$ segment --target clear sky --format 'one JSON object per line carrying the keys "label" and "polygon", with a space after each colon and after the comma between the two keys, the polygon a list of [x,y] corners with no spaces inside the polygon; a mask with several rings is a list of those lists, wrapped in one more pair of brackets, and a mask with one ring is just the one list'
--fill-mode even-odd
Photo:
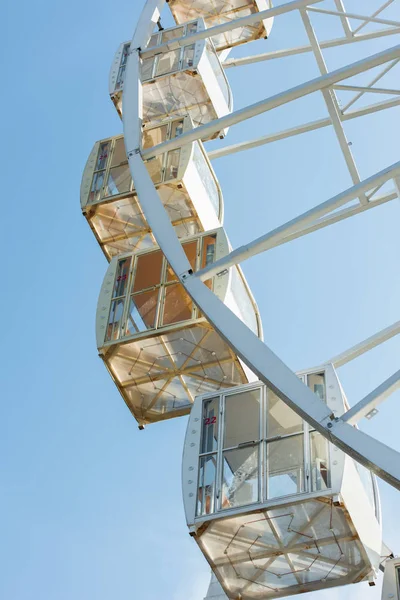
{"label": "clear sky", "polygon": [[[158,600],[202,600],[210,578],[207,564],[187,532],[181,498],[180,467],[186,417],[155,425],[140,432],[95,351],[94,321],[97,299],[107,263],[80,211],[79,189],[82,170],[95,140],[121,133],[121,123],[108,97],[108,72],[116,47],[131,36],[144,0],[108,2],[70,0],[66,3],[24,0],[3,5],[1,46],[3,91],[1,98],[2,133],[2,227],[3,253],[1,311],[4,317],[1,348],[2,386],[0,451],[1,461],[0,599],[9,600]],[[321,362],[399,319],[400,281],[398,276],[400,207],[397,200],[342,223],[276,249],[243,265],[260,308],[267,344],[294,370]],[[326,129],[213,161],[225,198],[225,225],[234,248],[352,185],[332,129]],[[311,54],[228,70],[236,109],[319,74]],[[399,107],[345,125],[362,179],[399,159]],[[394,339],[339,371],[351,405],[399,368],[400,339]],[[225,143],[232,143],[327,116],[321,95],[315,95],[232,128]],[[270,38],[231,53],[237,57],[307,43],[298,15],[288,15],[276,19]],[[399,450],[400,394],[396,394],[381,407],[379,414],[362,428]],[[400,42],[395,36],[326,52],[327,65],[332,69]],[[385,541],[400,554],[399,494],[381,484]],[[309,597],[348,600],[380,598],[379,588],[363,584]],[[322,40],[341,36],[340,24],[330,18],[312,17]],[[378,6],[377,0],[346,1],[348,7],[368,15]],[[400,8],[397,0],[386,16],[400,20]],[[396,69],[380,84],[396,87]],[[222,142],[211,142],[209,150]]]}

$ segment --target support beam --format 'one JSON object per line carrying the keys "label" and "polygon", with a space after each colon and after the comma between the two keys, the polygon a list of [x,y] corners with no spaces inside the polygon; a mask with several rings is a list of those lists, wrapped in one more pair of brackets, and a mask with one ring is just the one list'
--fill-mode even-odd
{"label": "support beam", "polygon": [[[340,17],[341,20],[344,32],[347,38],[351,38],[352,34],[352,32],[350,24],[348,19],[345,15]],[[335,4],[339,12],[346,12],[342,0],[335,0]]]}
{"label": "support beam", "polygon": [[[389,61],[400,58],[400,44],[393,47],[346,66],[333,71],[326,75],[321,76],[284,91],[266,99],[239,110],[182,134],[173,139],[142,151],[142,158],[154,157],[170,150],[179,148],[183,145],[204,138],[208,138],[216,132],[273,109],[317,91],[328,87],[342,80],[360,73]],[[127,153],[138,150],[138,146],[133,147],[128,145],[125,138]],[[126,90],[124,86],[124,96],[126,96]]]}
{"label": "support beam", "polygon": [[335,368],[337,368],[351,361],[400,333],[400,321],[397,321],[396,323],[378,332],[372,336],[327,361],[328,363],[332,363]]}
{"label": "support beam", "polygon": [[353,34],[355,34],[361,30],[364,27],[372,21],[370,20],[374,18],[384,10],[388,7],[388,6],[392,4],[394,0],[388,0],[369,17],[354,30]]}
{"label": "support beam", "polygon": [[[246,150],[304,133],[332,125],[329,118],[324,118],[272,134],[262,136],[253,140],[227,146],[208,152],[208,156],[211,160],[223,157],[227,155]],[[395,107],[400,105],[400,97],[394,99],[372,104],[357,110],[352,111],[342,115],[342,120],[345,121]]]}
{"label": "support beam", "polygon": [[[360,182],[359,173],[341,122],[339,105],[335,93],[333,89],[323,89],[322,94],[341,150],[354,185]],[[327,75],[328,71],[314,30],[307,12],[304,10],[300,11],[305,29],[319,68],[321,75]],[[368,201],[365,194],[361,194],[359,199],[362,204],[367,204]]]}
{"label": "support beam", "polygon": [[357,184],[315,207],[249,243],[240,247],[194,274],[194,278],[198,278],[203,281],[224,271],[234,265],[242,262],[276,245],[276,241],[284,238],[315,221],[317,219],[337,209],[370,189],[381,182],[385,182],[392,178],[397,174],[400,174],[400,161]]}
{"label": "support beam", "polygon": [[[251,14],[245,17],[238,18],[183,37],[172,40],[154,47],[144,49],[142,45],[141,57],[144,58],[167,52],[176,48],[186,46],[201,40],[213,37],[234,29],[245,27],[258,23],[263,20],[267,19],[299,9],[311,4],[316,4],[323,0],[296,0],[262,11]],[[135,49],[138,46],[131,46]]]}
{"label": "support beam", "polygon": [[370,17],[353,13],[346,11],[345,12],[339,11],[335,11],[326,9],[322,9],[315,7],[310,6],[309,9],[311,11],[329,15],[334,15],[342,17],[355,19],[364,21],[369,20],[369,22],[378,23],[398,27],[400,26],[400,22],[391,20],[376,18],[378,17]]}
{"label": "support beam", "polygon": [[[286,49],[245,57],[228,59],[222,63],[225,70],[231,67],[244,66],[268,60],[272,60],[305,53],[313,51],[311,46],[300,46],[293,48]],[[323,41],[320,42],[321,49],[325,49],[358,42],[366,41],[400,33],[400,27],[395,28],[387,28],[373,32],[354,36],[351,38],[346,38],[346,37]]]}
{"label": "support beam", "polygon": [[395,391],[400,388],[400,370],[399,370],[387,379],[343,415],[340,417],[345,422],[354,425],[364,417],[367,417],[377,406],[383,402]]}
{"label": "support beam", "polygon": [[366,211],[398,198],[396,191],[377,198],[373,201],[369,202],[365,205],[360,203],[355,206],[348,207],[317,220],[310,225],[306,226],[283,238],[277,240],[269,249],[279,246],[319,230]]}
{"label": "support beam", "polygon": [[[393,61],[388,65],[368,83],[366,87],[370,88],[384,76],[388,72],[400,61],[398,59]],[[342,109],[342,113],[345,113],[348,109],[351,106],[360,98],[366,93],[362,91],[354,96],[354,98],[347,103]]]}
{"label": "support beam", "polygon": [[350,91],[361,91],[365,93],[374,93],[387,94],[400,95],[400,90],[392,89],[361,86],[337,84],[332,87],[337,90]]}

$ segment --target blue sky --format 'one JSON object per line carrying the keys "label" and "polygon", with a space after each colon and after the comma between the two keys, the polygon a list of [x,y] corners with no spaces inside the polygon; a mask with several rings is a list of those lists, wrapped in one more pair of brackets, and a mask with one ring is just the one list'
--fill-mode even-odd
{"label": "blue sky", "polygon": [[[82,171],[94,141],[122,132],[121,123],[108,97],[108,72],[116,47],[131,36],[144,0],[132,3],[122,0],[115,11],[109,3],[87,2],[51,3],[47,0],[29,3],[25,0],[3,6],[2,65],[4,91],[1,98],[2,132],[3,277],[1,362],[3,371],[0,449],[2,466],[1,487],[0,597],[6,600],[121,600],[125,598],[187,600],[202,600],[210,578],[205,560],[187,532],[181,499],[180,468],[186,418],[177,419],[139,431],[97,355],[94,331],[96,302],[107,264],[79,209],[79,188]],[[400,281],[398,276],[400,207],[397,200],[251,260],[243,266],[262,314],[266,342],[294,370],[319,363],[399,319]],[[225,226],[234,247],[267,231],[352,184],[332,130],[328,128],[214,161],[225,199]],[[311,54],[228,70],[236,109],[319,74]],[[399,107],[351,122],[345,125],[362,179],[398,159]],[[400,340],[394,339],[340,370],[341,381],[352,405],[398,368]],[[232,128],[225,143],[229,144],[327,116],[321,95],[317,94]],[[307,43],[298,15],[277,18],[269,39],[233,52],[239,56]],[[395,394],[381,407],[378,416],[362,428],[400,451],[398,428],[400,394]],[[385,540],[400,554],[399,495],[385,484],[381,485]],[[334,68],[398,43],[395,35],[379,40],[325,52],[328,67]],[[324,599],[379,599],[379,589],[361,585],[325,593]],[[340,37],[340,27],[332,19],[312,17],[321,39]],[[378,1],[346,1],[346,6],[371,14]],[[386,18],[400,19],[399,4],[388,9]],[[382,83],[396,87],[395,70]]]}

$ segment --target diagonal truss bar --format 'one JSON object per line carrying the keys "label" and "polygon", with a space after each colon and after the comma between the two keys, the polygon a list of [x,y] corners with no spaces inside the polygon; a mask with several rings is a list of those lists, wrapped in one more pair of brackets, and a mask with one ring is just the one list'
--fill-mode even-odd
{"label": "diagonal truss bar", "polygon": [[[313,51],[311,46],[300,46],[292,48],[274,51],[257,55],[239,58],[231,58],[223,62],[224,69],[237,66],[245,66],[254,63],[296,55]],[[364,34],[359,35],[355,35],[351,38],[343,37],[330,40],[321,41],[320,44],[321,49],[325,49],[358,42],[366,41],[400,33],[400,27],[394,28],[387,28]]]}
{"label": "diagonal truss bar", "polygon": [[379,88],[367,86],[346,85],[342,84],[336,84],[332,87],[337,90],[352,91],[361,91],[364,93],[368,92],[369,93],[376,93],[385,94],[400,95],[400,90],[383,88]]}
{"label": "diagonal truss bar", "polygon": [[382,12],[390,5],[395,1],[393,0],[388,0],[369,17],[360,25],[354,30],[353,34],[355,34],[358,32],[368,24],[372,21],[370,20],[376,17],[376,16]]}
{"label": "diagonal truss bar", "polygon": [[[208,138],[216,132],[295,100],[317,91],[328,87],[344,79],[351,77],[388,61],[400,58],[400,44],[396,46],[335,70],[327,74],[311,80],[244,108],[187,132],[173,139],[150,148],[142,150],[141,154],[143,158],[154,157],[173,149],[179,148],[184,144],[192,142],[202,138]],[[140,146],[131,146],[126,143],[127,153],[136,151]],[[124,87],[124,97],[126,92]],[[124,104],[128,105],[126,100]]]}
{"label": "diagonal truss bar", "polygon": [[[216,159],[234,153],[254,148],[266,144],[284,139],[307,132],[319,129],[331,125],[330,118],[325,118],[314,121],[279,132],[262,136],[253,140],[243,142],[231,145],[208,152],[209,159]],[[346,121],[400,105],[400,99],[394,99],[369,105],[342,115],[342,120]]]}
{"label": "diagonal truss bar", "polygon": [[[195,43],[200,40],[216,36],[231,30],[248,26],[261,21],[267,19],[299,9],[307,5],[319,3],[324,0],[296,0],[262,11],[251,14],[247,16],[232,20],[186,36],[174,39],[168,42],[149,48],[141,50],[141,57],[144,58],[167,52],[173,49]],[[132,48],[144,48],[144,45],[140,46],[133,45]]]}
{"label": "diagonal truss bar", "polygon": [[342,420],[352,425],[356,424],[360,420],[364,417],[368,416],[369,413],[388,398],[393,392],[400,388],[400,369],[391,376],[345,413],[341,417]]}
{"label": "diagonal truss bar", "polygon": [[[377,82],[396,65],[399,61],[399,59],[393,61],[388,65],[377,75],[367,84],[367,88],[371,88]],[[351,100],[343,107],[342,112],[345,113],[348,109],[351,106],[366,93],[363,91],[358,94],[356,94],[352,100]]]}
{"label": "diagonal truss bar", "polygon": [[[341,20],[343,29],[346,36],[346,37],[351,38],[353,32],[352,32],[350,24],[348,18],[345,16],[341,16],[340,19]],[[346,12],[342,0],[335,0],[335,4],[339,12],[345,13]]]}
{"label": "diagonal truss bar", "polygon": [[368,351],[381,344],[400,333],[400,321],[397,321],[396,323],[378,332],[372,336],[339,354],[325,362],[332,363],[335,368],[337,368],[353,360]]}
{"label": "diagonal truss bar", "polygon": [[[353,183],[356,184],[360,182],[360,177],[341,122],[339,104],[334,90],[324,88],[322,93],[332,124]],[[315,56],[321,75],[329,74],[314,30],[307,12],[304,10],[300,11],[304,26]],[[366,204],[368,201],[364,193],[359,198],[361,203]]]}
{"label": "diagonal truss bar", "polygon": [[344,12],[340,11],[336,11],[309,6],[309,10],[323,14],[341,16],[341,17],[350,18],[358,20],[366,21],[388,25],[392,25],[398,27],[400,26],[400,22],[391,20],[376,18],[378,17],[370,17],[353,13],[346,11]]}
{"label": "diagonal truss bar", "polygon": [[289,242],[314,232],[366,211],[398,198],[398,194],[394,191],[393,192],[377,198],[366,204],[360,204],[337,211],[330,215],[321,218],[312,223],[297,230],[293,233],[286,236],[271,243],[271,247],[270,249]]}
{"label": "diagonal truss bar", "polygon": [[400,173],[400,161],[399,161],[328,200],[311,209],[251,242],[240,247],[194,274],[194,277],[203,280],[220,273],[228,268],[262,252],[276,245],[276,241],[286,237],[323,216],[346,204],[375,185],[387,181]]}

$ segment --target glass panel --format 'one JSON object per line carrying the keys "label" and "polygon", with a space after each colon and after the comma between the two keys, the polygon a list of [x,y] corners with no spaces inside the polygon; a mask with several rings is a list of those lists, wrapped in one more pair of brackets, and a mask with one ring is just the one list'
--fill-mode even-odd
{"label": "glass panel", "polygon": [[267,443],[268,471],[268,498],[272,498],[304,492],[304,435],[296,435],[274,442]]}
{"label": "glass panel", "polygon": [[158,289],[154,289],[149,291],[133,295],[130,300],[129,311],[129,316],[127,330],[132,331],[132,323],[134,323],[138,331],[155,328],[156,324],[155,322],[156,316],[158,297]]}
{"label": "glass panel", "polygon": [[258,334],[258,324],[255,309],[248,291],[246,288],[244,281],[237,267],[233,267],[231,274],[231,289],[241,315],[244,322],[254,333]]}
{"label": "glass panel", "polygon": [[151,79],[153,75],[153,67],[155,58],[154,57],[150,57],[142,60],[141,71],[141,77],[142,81],[145,81]]}
{"label": "glass panel", "polygon": [[[183,248],[193,270],[194,272],[196,269],[197,247],[197,241],[194,241],[183,244]],[[167,264],[167,277],[166,281],[168,282],[173,281],[177,281],[177,278],[169,264]]]}
{"label": "glass panel", "polygon": [[222,68],[220,61],[216,52],[213,46],[210,42],[207,42],[207,55],[209,60],[215,76],[218,82],[220,89],[224,96],[226,103],[230,106],[230,92],[229,87]]}
{"label": "glass panel", "polygon": [[128,280],[129,273],[131,262],[131,257],[127,257],[118,261],[116,276],[114,284],[113,294],[113,298],[117,297],[124,296],[126,292],[126,288]]}
{"label": "glass panel", "polygon": [[95,171],[105,169],[109,152],[110,144],[110,142],[106,142],[101,144],[99,149]]}
{"label": "glass panel", "polygon": [[177,71],[179,67],[180,53],[180,49],[178,49],[158,56],[158,58],[155,75],[158,76],[164,75],[173,72]]}
{"label": "glass panel", "polygon": [[329,449],[327,440],[317,432],[310,432],[311,473],[311,491],[325,490],[330,486],[329,480]]}
{"label": "glass panel", "polygon": [[91,189],[89,196],[89,202],[96,202],[100,199],[101,195],[102,188],[104,180],[104,171],[100,171],[100,172],[94,174]]}
{"label": "glass panel", "polygon": [[164,156],[162,155],[154,158],[150,160],[146,161],[146,167],[149,173],[154,184],[161,183],[163,178],[163,160]]}
{"label": "glass panel", "polygon": [[271,391],[268,388],[267,395],[268,402],[267,423],[267,438],[272,438],[278,436],[283,436],[303,431],[303,423],[302,419]]}
{"label": "glass panel", "polygon": [[130,47],[130,42],[129,44],[125,44],[123,49],[121,61],[120,66],[125,65],[127,61]]}
{"label": "glass panel", "polygon": [[206,266],[213,262],[215,257],[216,238],[217,237],[214,235],[203,237],[202,242],[202,250],[201,267],[202,269]]}
{"label": "glass panel", "polygon": [[174,149],[176,150],[169,151],[167,155],[167,160],[165,173],[164,180],[167,181],[172,179],[176,179],[178,175],[179,162],[180,158],[180,149]]}
{"label": "glass panel", "polygon": [[160,284],[161,278],[161,270],[163,262],[163,254],[159,251],[150,252],[137,257],[136,270],[133,286],[133,292],[149,288]]}
{"label": "glass panel", "polygon": [[198,172],[201,180],[207,192],[209,198],[217,216],[220,217],[221,207],[221,200],[218,187],[217,186],[216,179],[211,167],[201,149],[199,144],[194,144],[193,160]]}
{"label": "glass panel", "polygon": [[184,287],[180,284],[173,284],[165,287],[165,294],[163,318],[163,325],[166,325],[191,319],[193,303],[190,297],[185,291]]}
{"label": "glass panel", "polygon": [[131,176],[128,164],[122,165],[124,166],[115,167],[110,170],[105,189],[105,196],[111,196],[127,192],[131,190],[131,186],[132,182]]}
{"label": "glass panel", "polygon": [[188,35],[197,32],[198,23],[197,22],[188,23],[186,26],[186,35]]}
{"label": "glass panel", "polygon": [[324,372],[319,374],[310,374],[307,378],[308,382],[308,386],[322,401],[326,402],[325,380],[325,376]]}
{"label": "glass panel", "polygon": [[124,138],[120,138],[115,141],[114,149],[112,155],[111,163],[111,167],[119,166],[123,163],[128,163],[124,142]]}
{"label": "glass panel", "polygon": [[225,403],[224,430],[223,448],[233,447],[243,443],[260,440],[260,389],[246,391],[239,393],[225,396]]}
{"label": "glass panel", "polygon": [[375,511],[375,499],[372,479],[370,471],[362,465],[355,461],[354,461],[358,472],[360,476],[361,482],[365,490],[369,502]]}
{"label": "glass panel", "polygon": [[108,324],[106,337],[106,341],[117,340],[119,336],[120,328],[120,323],[122,318],[124,305],[124,299],[119,299],[112,302],[110,311]]}
{"label": "glass panel", "polygon": [[161,43],[164,43],[170,40],[182,37],[184,36],[184,27],[182,26],[183,27],[179,27],[172,29],[163,31],[162,34]]}
{"label": "glass panel", "polygon": [[218,446],[218,421],[219,401],[219,397],[215,397],[204,401],[203,406],[202,442],[201,440],[200,454],[213,451],[216,451]]}
{"label": "glass panel", "polygon": [[121,89],[123,87],[124,79],[125,79],[126,65],[124,65],[119,68],[115,88],[116,91]]}
{"label": "glass panel", "polygon": [[223,475],[221,505],[222,509],[250,504],[258,501],[259,497],[258,489],[259,475],[259,445],[229,451],[223,452]]}
{"label": "glass panel", "polygon": [[185,69],[193,67],[194,63],[195,45],[193,44],[194,45],[186,46],[184,49],[182,66],[182,70]]}
{"label": "glass panel", "polygon": [[163,125],[163,126],[150,129],[144,129],[143,134],[142,140],[142,144],[144,149],[150,148],[161,143],[167,140],[168,125]]}
{"label": "glass panel", "polygon": [[174,138],[182,134],[183,132],[183,127],[184,123],[183,120],[180,120],[172,122],[171,129],[170,139]]}
{"label": "glass panel", "polygon": [[217,454],[200,458],[199,467],[198,493],[197,514],[198,515],[210,514],[215,512],[214,501],[215,503],[215,484],[216,464]]}
{"label": "glass panel", "polygon": [[159,33],[156,33],[152,35],[147,45],[147,47],[151,47],[159,45],[158,38],[159,40]]}

